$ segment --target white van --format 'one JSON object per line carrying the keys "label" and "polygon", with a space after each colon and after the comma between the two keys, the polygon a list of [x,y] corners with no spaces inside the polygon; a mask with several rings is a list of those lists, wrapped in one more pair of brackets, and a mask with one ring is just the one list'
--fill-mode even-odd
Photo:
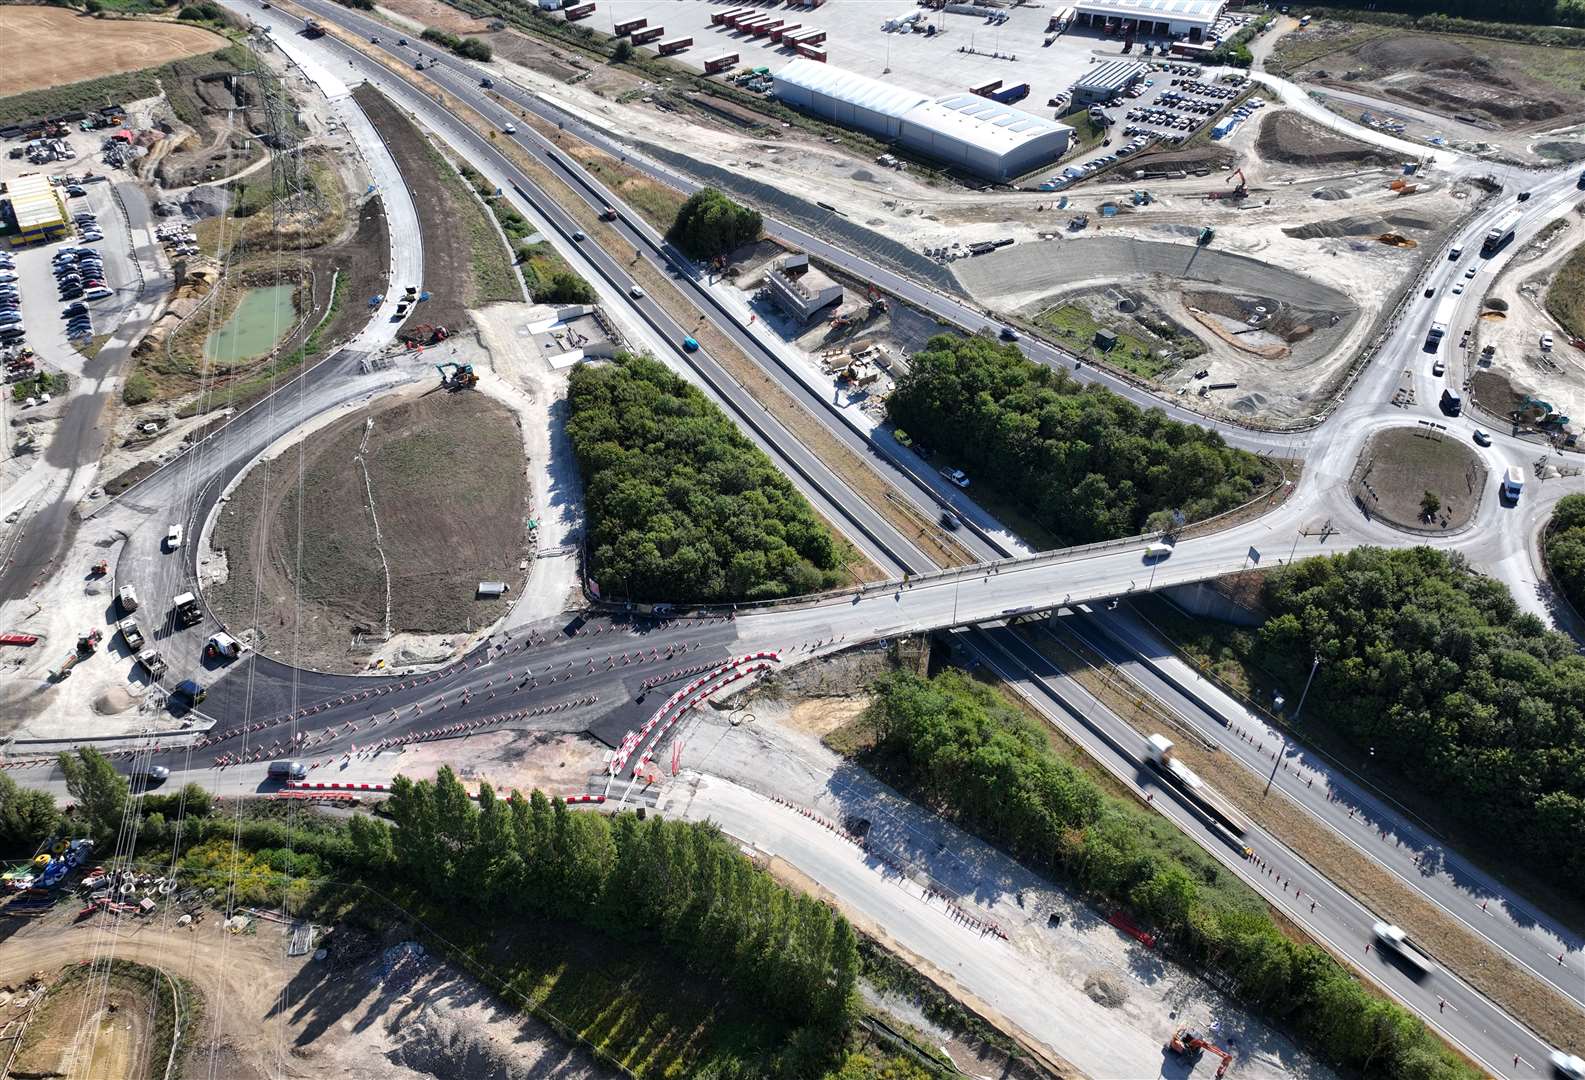
{"label": "white van", "polygon": [[1158,542],[1150,544],[1145,548],[1143,557],[1146,562],[1152,562],[1164,559],[1170,556],[1174,550],[1172,545]]}
{"label": "white van", "polygon": [[94,300],[107,298],[113,295],[112,291],[104,286],[97,286],[88,290],[84,293],[84,297],[89,300]]}
{"label": "white van", "polygon": [[206,647],[206,655],[212,658],[228,660],[234,659],[240,656],[247,646],[226,632],[219,632],[210,638]]}

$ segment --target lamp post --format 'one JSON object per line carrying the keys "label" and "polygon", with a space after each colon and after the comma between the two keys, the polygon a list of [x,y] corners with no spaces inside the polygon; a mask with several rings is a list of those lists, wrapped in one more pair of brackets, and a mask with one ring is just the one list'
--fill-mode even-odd
{"label": "lamp post", "polygon": [[[1303,690],[1293,718],[1294,724],[1298,721],[1309,689],[1319,664],[1319,655],[1312,658],[1312,667]],[[1263,797],[1269,792],[1286,748],[1286,737],[1279,731],[1281,742],[1268,782],[1263,792]]]}

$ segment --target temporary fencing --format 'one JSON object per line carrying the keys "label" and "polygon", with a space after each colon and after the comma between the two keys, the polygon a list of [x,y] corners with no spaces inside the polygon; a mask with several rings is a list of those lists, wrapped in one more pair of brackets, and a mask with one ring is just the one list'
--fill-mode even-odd
{"label": "temporary fencing", "polygon": [[726,686],[771,667],[773,662],[780,662],[780,654],[772,649],[749,654],[722,662],[672,694],[638,731],[630,731],[610,756],[607,772],[614,778],[626,771],[634,753],[645,744],[650,746],[633,770],[634,774],[651,758],[653,748],[678,721],[700,702]]}

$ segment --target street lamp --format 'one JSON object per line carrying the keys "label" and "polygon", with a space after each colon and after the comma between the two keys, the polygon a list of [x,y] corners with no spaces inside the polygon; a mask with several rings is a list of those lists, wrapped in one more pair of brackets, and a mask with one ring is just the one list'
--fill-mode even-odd
{"label": "street lamp", "polygon": [[[1293,718],[1293,724],[1298,722],[1309,689],[1319,665],[1319,656],[1315,655],[1312,660],[1312,667],[1303,690]],[[1267,784],[1263,792],[1263,797],[1269,792],[1286,748],[1286,742],[1285,735],[1279,730],[1279,736],[1281,743]]]}

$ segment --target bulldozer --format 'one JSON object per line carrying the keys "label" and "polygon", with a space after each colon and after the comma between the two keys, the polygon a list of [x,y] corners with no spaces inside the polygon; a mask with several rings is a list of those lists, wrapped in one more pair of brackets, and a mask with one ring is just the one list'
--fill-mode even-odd
{"label": "bulldozer", "polygon": [[[435,365],[440,376],[442,388],[453,391],[474,388],[478,382],[478,378],[471,364],[461,364],[454,362],[448,362]],[[448,375],[448,369],[454,369],[452,373]]]}
{"label": "bulldozer", "polygon": [[1178,1027],[1167,1044],[1168,1049],[1188,1062],[1191,1068],[1208,1052],[1220,1058],[1220,1063],[1215,1076],[1218,1080],[1225,1077],[1232,1063],[1231,1054],[1202,1038],[1198,1033],[1187,1027]]}

